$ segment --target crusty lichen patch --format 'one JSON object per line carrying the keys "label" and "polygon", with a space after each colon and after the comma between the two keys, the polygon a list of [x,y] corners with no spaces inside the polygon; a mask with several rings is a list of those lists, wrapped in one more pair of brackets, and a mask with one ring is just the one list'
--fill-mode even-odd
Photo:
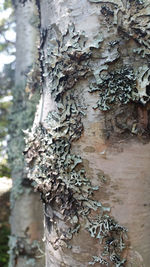
{"label": "crusty lichen patch", "polygon": [[19,237],[12,235],[9,238],[9,250],[10,258],[9,267],[16,266],[16,263],[18,256],[25,258],[26,264],[30,266],[36,266],[35,256],[37,255],[37,251],[39,248],[39,246],[38,241],[29,242],[23,237]]}

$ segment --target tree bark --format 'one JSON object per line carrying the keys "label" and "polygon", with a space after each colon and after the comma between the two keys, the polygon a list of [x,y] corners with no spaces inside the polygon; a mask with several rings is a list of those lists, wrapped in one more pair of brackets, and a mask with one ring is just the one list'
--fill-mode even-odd
{"label": "tree bark", "polygon": [[[10,220],[11,226],[11,234],[9,243],[10,247],[10,255],[9,266],[12,267],[37,266],[41,267],[44,263],[44,251],[42,255],[41,252],[43,230],[43,224],[42,207],[39,196],[33,192],[32,182],[28,180],[25,170],[25,164],[23,155],[24,145],[24,136],[23,131],[32,125],[37,103],[39,99],[39,88],[37,78],[31,82],[31,77],[34,77],[37,67],[36,61],[38,56],[37,47],[39,37],[38,26],[38,13],[35,1],[28,1],[23,4],[18,0],[15,4],[16,32],[17,37],[16,44],[16,60],[15,83],[15,87],[13,91],[13,101],[11,117],[10,136],[11,136],[9,144],[9,160],[12,172],[13,185],[11,193],[11,216]],[[29,95],[30,94],[31,98],[29,101]],[[31,92],[31,86],[33,92]]]}
{"label": "tree bark", "polygon": [[149,103],[149,42],[148,38],[149,28],[149,1],[130,1],[78,0],[53,1],[41,0],[40,5],[41,29],[40,60],[41,64],[42,89],[41,100],[36,116],[32,132],[28,133],[26,153],[30,178],[35,180],[37,189],[41,193],[44,205],[45,215],[46,267],[56,266],[121,266],[148,267],[150,260],[149,250],[150,244],[149,234],[150,210],[150,198],[148,190],[150,184],[149,173],[150,148]]}

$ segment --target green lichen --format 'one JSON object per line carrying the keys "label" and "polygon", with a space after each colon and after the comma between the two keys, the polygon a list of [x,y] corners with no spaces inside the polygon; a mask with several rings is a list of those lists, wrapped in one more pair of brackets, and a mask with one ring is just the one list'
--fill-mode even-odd
{"label": "green lichen", "polygon": [[[93,259],[95,261],[88,263],[94,265],[94,263],[99,262],[105,265],[109,266],[109,262],[113,262],[115,267],[119,266],[123,266],[122,264],[126,262],[126,260],[122,258],[122,253],[123,251],[126,247],[126,241],[127,235],[126,237],[127,230],[126,228],[118,224],[114,219],[109,216],[105,214],[104,216],[97,216],[94,221],[93,219],[90,223],[89,221],[88,230],[93,238],[99,239],[101,245],[102,243],[103,247],[103,252],[100,258],[95,256]],[[106,257],[108,257],[109,261],[108,261]]]}
{"label": "green lichen", "polygon": [[[57,230],[59,240],[66,242],[67,246],[71,248],[71,245],[67,243],[75,234],[79,232],[82,219],[86,221],[86,227],[92,238],[99,240],[101,248],[103,248],[102,255],[97,256],[93,256],[93,260],[89,264],[93,265],[97,263],[101,265],[120,267],[125,265],[126,260],[122,257],[124,249],[126,248],[126,229],[118,224],[109,214],[109,208],[104,208],[102,204],[94,199],[94,193],[98,188],[93,187],[85,172],[83,161],[81,157],[72,153],[72,143],[79,139],[83,131],[83,126],[82,121],[83,111],[78,102],[74,94],[75,86],[80,80],[89,77],[95,77],[95,82],[90,85],[90,92],[99,91],[99,99],[97,103],[98,108],[105,111],[117,107],[119,115],[119,106],[127,106],[133,102],[141,102],[144,104],[149,101],[149,97],[145,100],[147,86],[149,86],[149,75],[146,69],[148,66],[147,58],[149,45],[148,34],[148,21],[145,15],[141,25],[141,8],[136,4],[145,5],[137,1],[131,1],[125,7],[122,1],[88,0],[92,3],[103,4],[101,7],[101,12],[104,17],[111,16],[112,23],[108,23],[110,31],[114,26],[114,32],[111,32],[110,36],[116,32],[115,40],[111,42],[109,36],[105,37],[103,49],[106,51],[102,54],[100,49],[103,42],[103,34],[95,39],[94,44],[87,45],[85,36],[76,32],[74,25],[71,25],[63,36],[56,25],[46,30],[45,41],[42,45],[42,49],[40,53],[43,66],[43,71],[42,75],[43,81],[55,101],[56,107],[55,111],[50,112],[45,122],[47,126],[45,128],[41,125],[29,133],[25,152],[29,168],[29,178],[36,182],[36,187],[41,193],[42,200],[45,204],[45,211],[46,221],[50,230],[51,224],[56,225],[56,217],[58,210],[61,215],[61,219],[68,225],[68,229],[62,232]],[[119,58],[124,58],[124,50],[130,40],[134,41],[134,51],[132,51],[132,55],[138,52],[138,56],[144,59],[143,77],[141,74],[139,63],[130,62],[129,56],[122,62],[128,62],[124,66]],[[130,126],[125,123],[120,126],[126,129],[133,129],[133,122]],[[114,65],[114,71],[109,64],[115,61],[118,61]],[[97,217],[91,216],[94,212],[101,215]],[[118,125],[121,122],[116,119]],[[98,64],[99,60],[103,64]],[[54,249],[58,249],[57,244]],[[135,70],[139,70],[137,74]]]}
{"label": "green lichen", "polygon": [[76,83],[80,79],[84,77],[88,74],[90,70],[88,66],[88,60],[91,54],[89,50],[85,48],[86,38],[83,34],[79,35],[75,30],[74,24],[69,26],[68,30],[64,36],[62,36],[59,30],[55,24],[49,33],[50,40],[46,51],[43,51],[41,58],[42,58],[45,71],[44,70],[43,76],[45,80],[50,81],[49,85],[51,88],[51,93],[54,99],[59,103],[59,99],[64,92],[72,88]]}
{"label": "green lichen", "polygon": [[29,178],[34,180],[37,184],[37,188],[42,194],[42,198],[44,202],[49,204],[54,207],[57,202],[57,209],[62,212],[64,219],[70,216],[70,223],[77,227],[79,216],[90,214],[89,213],[91,209],[96,210],[99,208],[103,210],[102,204],[92,199],[92,195],[95,190],[98,190],[98,187],[93,187],[88,179],[87,179],[81,157],[71,153],[71,142],[79,138],[83,129],[80,116],[75,104],[73,105],[70,100],[68,103],[70,113],[66,112],[67,108],[61,106],[61,112],[52,112],[47,116],[48,129],[44,129],[43,127],[38,127],[34,133],[29,135],[25,153],[27,153],[27,160],[29,167]]}
{"label": "green lichen", "polygon": [[112,105],[120,103],[122,104],[126,104],[131,101],[135,99],[136,91],[136,80],[133,69],[129,67],[125,66],[126,67],[110,72],[109,71],[106,75],[102,75],[99,70],[99,76],[96,80],[96,82],[91,85],[90,88],[90,92],[98,91],[100,92],[99,97],[96,108],[100,108],[101,110],[105,111],[110,109]]}
{"label": "green lichen", "polygon": [[[81,137],[83,130],[82,118],[85,113],[80,104],[75,96],[75,86],[78,81],[92,74],[92,70],[90,66],[89,61],[93,56],[95,49],[99,49],[101,42],[99,37],[94,43],[87,47],[85,36],[76,32],[73,25],[69,26],[68,30],[63,37],[57,27],[54,24],[51,30],[47,32],[47,37],[50,41],[47,49],[44,48],[41,54],[43,61],[44,71],[43,76],[56,105],[55,111],[51,111],[48,115],[44,123],[45,127],[41,124],[32,131],[27,134],[25,154],[28,167],[28,177],[35,181],[37,190],[41,193],[41,197],[45,205],[45,215],[47,228],[50,232],[52,223],[56,227],[56,220],[59,211],[62,220],[66,222],[68,229],[57,229],[58,238],[56,243],[51,245],[56,249],[63,244],[71,248],[71,244],[67,242],[72,239],[73,235],[80,231],[82,220],[86,221],[86,228],[93,238],[97,238],[96,232],[101,226],[104,216],[110,212],[110,208],[104,206],[98,201],[94,199],[94,192],[100,188],[92,185],[86,174],[82,158],[78,155],[72,153],[72,143]],[[121,229],[114,220],[109,217],[108,221],[109,227],[104,237],[105,241],[111,234],[114,230],[116,243],[120,236]],[[95,226],[95,219],[90,217],[92,212],[99,214],[98,226]],[[99,239],[103,237],[104,233],[99,231]],[[110,261],[110,253],[108,252],[106,261]],[[111,231],[112,226],[115,227]],[[121,262],[121,255],[119,254]]]}
{"label": "green lichen", "polygon": [[[96,80],[96,84],[92,86],[91,90],[94,91],[94,89],[100,91],[100,100],[96,105],[102,110],[107,110],[111,108],[112,104],[119,100],[120,103],[125,103],[134,101],[146,105],[150,101],[149,94],[147,94],[147,87],[149,87],[150,75],[147,71],[143,76],[141,75],[143,67],[149,69],[150,44],[149,41],[149,12],[150,14],[149,5],[149,0],[142,1],[138,0],[128,1],[125,6],[122,1],[117,0],[111,0],[107,1],[103,0],[89,0],[89,2],[97,4],[101,8],[101,12],[105,20],[109,21],[109,17],[111,16],[111,22],[107,30],[108,32],[112,32],[116,31],[115,40],[107,41],[108,36],[105,39],[105,52],[108,51],[108,57],[112,58],[113,54],[111,54],[112,48],[116,47],[119,56],[115,58],[120,60],[120,69],[126,68],[126,66],[122,67],[122,63],[120,59],[124,59],[130,70],[132,70],[134,74],[133,84],[131,86],[131,82],[127,77],[126,81],[127,83],[126,85],[122,83],[122,77],[121,72],[119,76],[118,65],[117,67],[114,65],[115,72],[113,73],[110,69],[106,78],[106,81],[104,78],[101,85]],[[116,83],[119,88],[112,88],[112,85],[109,88],[108,79],[113,80],[112,74],[115,74],[116,78]],[[102,64],[107,64],[107,68],[109,62],[106,58]],[[115,73],[116,71],[118,74],[118,79]],[[106,48],[109,43],[110,47]],[[99,72],[99,67],[96,71]],[[132,42],[132,48],[130,47]],[[98,75],[100,76],[100,71]],[[114,93],[116,95],[114,98]],[[117,100],[117,95],[119,96]],[[123,80],[125,81],[125,77]],[[128,87],[129,82],[129,89]]]}

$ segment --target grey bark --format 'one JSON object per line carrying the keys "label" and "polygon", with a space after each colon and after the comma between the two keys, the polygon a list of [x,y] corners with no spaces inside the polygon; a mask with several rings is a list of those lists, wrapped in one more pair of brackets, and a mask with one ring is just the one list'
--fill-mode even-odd
{"label": "grey bark", "polygon": [[149,185],[149,151],[150,147],[149,104],[149,42],[148,38],[150,9],[148,1],[127,1],[81,0],[53,1],[41,0],[40,4],[41,28],[41,43],[40,50],[42,85],[42,93],[32,132],[28,134],[26,150],[30,178],[35,180],[36,186],[42,195],[45,212],[46,267],[71,266],[120,266],[149,267],[150,258],[149,251],[150,244],[149,233],[150,212],[149,207],[150,196],[148,191]]}
{"label": "grey bark", "polygon": [[[11,194],[11,215],[10,219],[11,229],[11,234],[9,243],[10,247],[10,254],[9,267],[15,267],[34,266],[39,267],[44,266],[44,251],[42,254],[43,246],[42,240],[43,234],[43,218],[42,213],[43,213],[39,195],[33,191],[32,183],[28,181],[25,169],[25,164],[23,155],[24,145],[24,135],[23,130],[25,130],[32,125],[37,103],[39,98],[39,88],[37,80],[31,82],[35,83],[32,87],[33,92],[30,92],[31,87],[30,80],[30,76],[33,76],[36,69],[36,63],[38,56],[37,47],[39,39],[38,23],[39,23],[38,13],[35,1],[28,1],[23,4],[19,1],[15,0],[15,7],[16,29],[17,40],[16,38],[16,60],[15,83],[15,87],[13,91],[13,102],[10,125],[9,161],[11,166],[13,183]],[[29,101],[29,94],[32,95]]]}

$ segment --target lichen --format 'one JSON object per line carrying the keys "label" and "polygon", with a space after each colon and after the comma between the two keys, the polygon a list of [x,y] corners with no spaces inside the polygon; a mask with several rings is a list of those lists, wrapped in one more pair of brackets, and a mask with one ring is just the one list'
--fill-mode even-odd
{"label": "lichen", "polygon": [[29,258],[31,259],[26,259],[26,265],[32,266],[36,266],[36,262],[34,258]]}
{"label": "lichen", "polygon": [[11,190],[11,198],[10,196],[11,204],[11,208],[12,208],[14,204],[14,200],[16,200],[19,196],[20,195],[24,192],[24,188],[22,186],[22,179],[17,179],[13,182],[13,186]]}
{"label": "lichen", "polygon": [[[97,263],[101,263],[99,264],[104,265],[109,266],[108,262],[100,256],[101,257],[95,256],[93,256],[93,261],[88,263],[90,264],[88,265],[95,265]],[[115,259],[115,258],[114,256],[115,262],[115,267],[121,267],[125,265],[123,264],[127,261],[124,259],[120,261],[120,259]]]}
{"label": "lichen", "polygon": [[[38,103],[40,95],[39,92],[40,92],[39,85],[40,87],[39,79],[39,75],[38,68],[40,67],[35,64],[32,69],[30,69],[26,83],[27,84],[21,84],[13,88],[13,103],[11,113],[9,117],[10,122],[9,133],[10,137],[11,137],[9,141],[8,152],[9,164],[12,171],[12,177],[15,177],[13,184],[13,187],[11,193],[11,209],[14,205],[15,201],[24,191],[24,181],[26,178],[26,174],[24,168],[24,162],[23,151],[25,146],[24,139],[24,135],[23,131],[27,128],[32,126],[33,120],[35,114],[36,108],[36,104]],[[31,181],[28,185],[31,186]]]}
{"label": "lichen", "polygon": [[[121,254],[122,250],[125,248],[123,233],[126,232],[125,228],[117,224],[110,216],[106,217],[106,213],[110,212],[110,208],[105,207],[99,202],[93,199],[93,192],[98,190],[98,187],[93,187],[90,181],[86,176],[86,175],[81,157],[71,153],[71,141],[80,137],[74,133],[76,132],[69,131],[65,131],[68,121],[64,118],[62,127],[60,127],[61,115],[59,119],[58,114],[51,112],[46,120],[49,120],[49,128],[47,129],[40,127],[36,128],[34,134],[29,133],[27,146],[26,149],[27,159],[29,166],[29,178],[35,180],[36,184],[36,189],[41,193],[41,197],[46,206],[50,204],[51,210],[48,214],[47,210],[45,214],[51,224],[55,222],[58,210],[64,221],[69,222],[69,229],[60,234],[59,239],[66,243],[67,247],[67,240],[72,239],[73,235],[79,232],[80,228],[81,218],[86,219],[86,228],[93,237],[100,240],[104,243],[103,238],[105,241],[104,250],[105,258],[113,262],[117,263],[122,261]],[[91,210],[98,212],[100,214],[98,219],[90,219]],[[55,243],[55,250],[59,246]],[[64,244],[60,241],[59,245]]]}
{"label": "lichen", "polygon": [[73,109],[71,101],[68,103],[70,112],[69,117],[65,117],[66,107],[59,113],[51,112],[47,118],[49,128],[45,129],[41,126],[37,128],[34,134],[29,134],[28,141],[25,153],[27,153],[27,160],[29,167],[29,173],[28,177],[36,182],[37,188],[42,193],[42,199],[46,204],[48,203],[55,208],[57,202],[57,209],[62,212],[64,219],[70,216],[70,222],[76,227],[78,223],[79,215],[88,214],[91,209],[96,210],[99,208],[103,210],[102,204],[92,199],[93,191],[98,190],[98,187],[93,187],[88,179],[87,179],[81,157],[71,153],[71,142],[79,138],[82,131],[82,126],[79,115],[78,110],[75,111],[75,105]]}
{"label": "lichen", "polygon": [[[15,263],[16,261],[16,257],[17,259],[19,255],[26,258],[26,262],[28,265],[32,263],[32,264],[35,263],[35,262],[34,258],[36,254],[39,247],[38,241],[29,242],[25,237],[20,237],[13,235],[12,234],[9,238],[9,252],[8,252],[10,255],[9,267],[13,267],[17,265]],[[31,266],[35,266],[35,264],[33,265],[29,265]]]}
{"label": "lichen", "polygon": [[99,93],[99,97],[93,108],[98,108],[103,111],[105,123],[103,132],[106,139],[113,137],[113,142],[122,136],[125,138],[137,138],[144,142],[149,140],[150,133],[149,130],[149,118],[150,88],[150,81],[149,58],[150,54],[149,35],[149,3],[147,0],[143,1],[133,0],[135,1],[127,1],[125,5],[122,1],[114,0],[104,1],[106,0],[88,0],[93,5],[97,5],[101,10],[102,17],[100,17],[101,23],[108,21],[106,30],[103,24],[104,31],[103,34],[105,38],[102,45],[102,55],[100,49],[96,56],[102,64],[94,64],[94,61],[92,62],[94,67],[92,70],[94,77],[89,86],[89,92],[95,94]]}
{"label": "lichen", "polygon": [[[56,107],[55,111],[50,111],[44,122],[44,127],[41,122],[38,126],[33,128],[32,132],[27,133],[25,154],[26,158],[28,175],[29,179],[35,180],[36,188],[41,194],[41,198],[45,206],[45,219],[48,231],[51,232],[51,225],[57,226],[58,212],[61,220],[66,221],[67,229],[57,229],[57,233],[58,237],[56,241],[52,243],[54,249],[58,249],[58,247],[66,244],[66,247],[71,248],[71,244],[67,241],[72,239],[73,235],[79,232],[82,220],[86,221],[86,228],[93,238],[97,238],[96,233],[103,223],[104,216],[110,212],[110,207],[105,207],[98,201],[94,199],[94,192],[100,189],[98,186],[93,186],[91,182],[88,178],[84,168],[83,159],[78,155],[72,153],[72,143],[79,139],[83,132],[82,117],[86,115],[75,95],[75,86],[78,81],[86,77],[90,77],[93,72],[89,62],[90,59],[94,60],[94,51],[99,49],[102,41],[101,37],[97,38],[94,43],[89,46],[86,45],[86,39],[84,35],[80,34],[75,31],[74,25],[69,26],[68,30],[64,36],[63,36],[55,24],[51,29],[47,30],[47,39],[43,45],[43,49],[41,52],[41,57],[43,64],[43,78],[49,89],[49,92],[55,101]],[[121,244],[118,241],[121,235],[121,228],[111,217],[107,218],[109,226],[107,234],[103,239],[108,240],[108,236],[112,236],[112,231],[115,231],[115,243],[117,247]],[[99,214],[99,220],[97,226],[95,226],[96,219],[90,217],[93,212]],[[112,244],[107,246],[108,253],[105,257],[109,263]],[[99,232],[99,239],[103,237],[103,232]],[[47,42],[47,48],[44,47]],[[120,261],[122,260],[120,252]]]}
{"label": "lichen", "polygon": [[95,83],[93,83],[90,87],[90,92],[98,91],[100,92],[99,96],[99,100],[97,102],[97,107],[104,111],[108,110],[110,109],[112,105],[119,103],[124,104],[126,104],[132,100],[134,100],[136,95],[136,79],[133,71],[134,70],[129,67],[125,66],[123,68],[110,72],[109,71],[106,75],[102,75],[99,71],[100,77],[97,78]]}
{"label": "lichen", "polygon": [[[110,83],[113,78],[110,73],[114,74],[119,72],[118,68],[123,69],[127,66],[131,73],[131,69],[132,70],[134,77],[132,86],[131,83],[132,81],[127,78],[126,81],[127,84],[122,84],[124,89],[124,97],[122,91],[120,99],[121,103],[125,103],[132,100],[145,105],[150,99],[147,93],[147,87],[149,87],[149,81],[150,77],[149,66],[150,46],[149,41],[149,3],[147,0],[143,1],[133,0],[135,1],[127,1],[126,6],[122,1],[114,0],[104,1],[106,0],[89,0],[90,3],[95,4],[101,7],[101,12],[105,20],[109,21],[110,16],[111,18],[111,22],[107,30],[109,32],[115,32],[115,40],[107,41],[108,36],[105,39],[105,51],[108,51],[109,56],[112,58],[111,52],[112,48],[116,47],[118,54],[118,64],[114,64],[113,68],[113,72],[109,69],[108,64],[109,63],[106,58],[103,64],[107,63],[108,71],[106,79],[110,78]],[[110,108],[110,104],[114,102],[114,95],[115,91],[118,95],[118,90],[114,88],[111,97],[111,86],[109,92],[107,86],[109,81],[101,81],[106,87],[106,92],[104,92],[104,88],[98,84],[95,85],[98,85],[91,90],[95,91],[97,86],[99,91],[101,88],[102,90],[100,97],[101,99],[98,105],[102,110],[107,110]],[[136,91],[136,97],[132,97],[132,91],[135,87]],[[122,79],[122,75],[118,76],[117,85]],[[108,43],[110,45],[109,49],[107,47]],[[132,48],[130,47],[132,42]],[[127,63],[125,65],[123,61]],[[129,83],[129,88],[127,88]],[[107,98],[107,101],[104,99]]]}
{"label": "lichen", "polygon": [[[100,258],[96,256],[92,258],[94,259],[94,261],[89,263],[90,264],[94,265],[94,263],[99,262],[105,265],[109,266],[109,262],[112,262],[113,262],[115,267],[120,266],[124,266],[121,264],[125,263],[126,259],[122,259],[121,255],[123,250],[126,248],[126,241],[127,235],[126,237],[127,230],[126,228],[118,224],[114,219],[109,216],[105,214],[104,216],[98,216],[91,222],[89,222],[88,230],[93,238],[99,239],[101,245],[102,243],[103,245],[103,252]],[[108,257],[109,261],[108,260],[106,257]]]}
{"label": "lichen", "polygon": [[[124,2],[120,0],[88,0],[93,5],[99,5],[100,9],[100,21],[104,20],[103,26],[98,35],[93,38],[93,43],[89,44],[84,33],[79,33],[75,31],[74,25],[70,25],[63,36],[58,27],[54,24],[46,29],[41,30],[40,60],[42,64],[41,68],[43,84],[52,96],[56,105],[56,110],[49,113],[44,123],[45,127],[41,124],[30,133],[28,133],[27,144],[25,152],[29,169],[29,178],[35,181],[37,190],[41,193],[41,197],[45,205],[45,215],[47,227],[50,233],[52,223],[55,228],[58,212],[62,219],[68,227],[62,231],[57,229],[58,241],[52,244],[55,249],[64,244],[71,249],[71,242],[67,243],[75,234],[79,232],[82,219],[86,221],[86,228],[92,237],[98,240],[103,251],[101,255],[97,256],[93,256],[93,260],[89,264],[93,265],[97,263],[101,265],[120,267],[125,265],[126,260],[123,256],[124,249],[126,248],[126,236],[127,230],[118,224],[115,219],[110,216],[110,209],[105,207],[99,202],[94,199],[94,192],[100,189],[92,185],[91,180],[88,179],[84,168],[83,159],[78,155],[72,153],[72,143],[79,139],[83,132],[82,118],[85,113],[79,104],[74,92],[76,85],[80,80],[89,78],[90,84],[90,92],[99,91],[99,98],[97,103],[97,107],[105,112],[105,127],[107,138],[114,132],[118,133],[119,137],[126,132],[133,134],[141,135],[145,130],[139,118],[139,110],[144,115],[143,105],[146,106],[150,99],[149,76],[149,64],[148,60],[149,54],[149,14],[147,1],[141,1],[137,0]],[[95,217],[94,212],[101,215]]]}
{"label": "lichen", "polygon": [[72,88],[76,83],[80,79],[86,76],[90,70],[88,64],[88,60],[90,56],[90,51],[85,48],[86,37],[82,34],[81,36],[76,32],[73,24],[68,27],[68,29],[66,33],[63,37],[55,24],[50,30],[48,36],[50,40],[46,50],[42,53],[41,57],[43,61],[43,65],[44,69],[43,77],[48,81],[48,84],[51,88],[51,93],[54,99],[59,103],[59,99],[64,92]]}

